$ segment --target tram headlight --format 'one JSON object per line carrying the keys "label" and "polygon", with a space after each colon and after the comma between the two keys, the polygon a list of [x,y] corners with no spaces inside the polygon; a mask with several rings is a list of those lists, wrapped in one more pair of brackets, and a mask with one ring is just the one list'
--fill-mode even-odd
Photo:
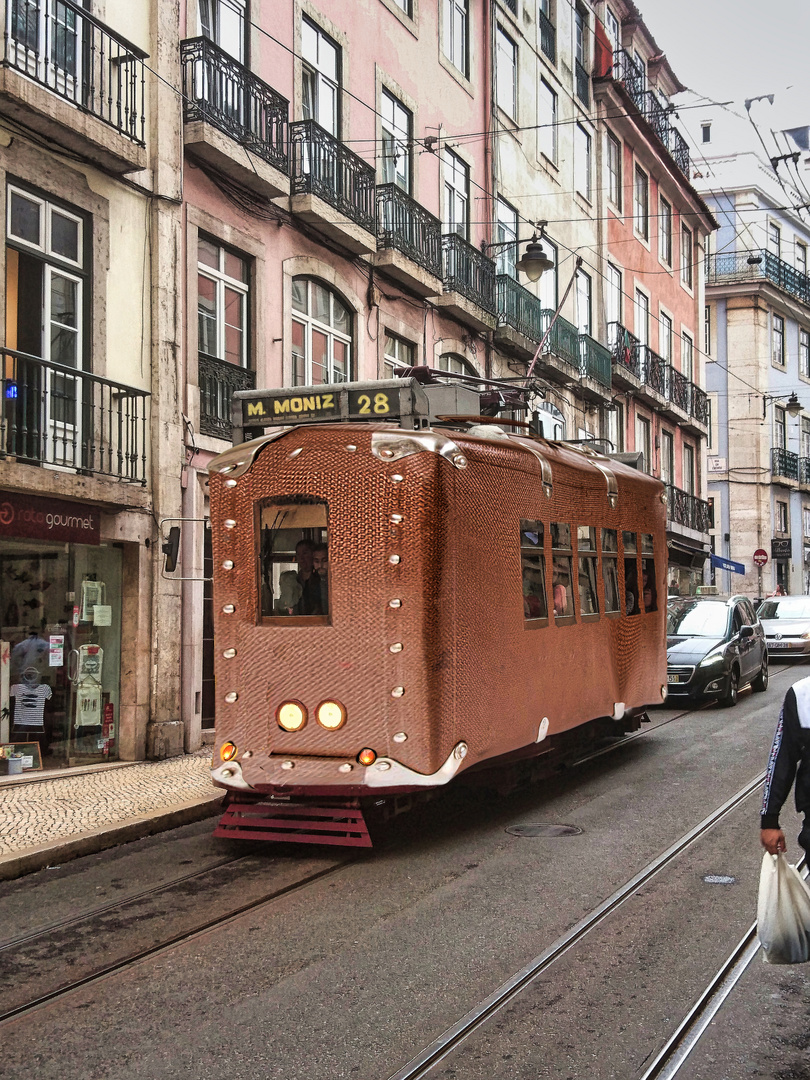
{"label": "tram headlight", "polygon": [[373,764],[377,757],[376,753],[373,749],[365,748],[359,752],[357,759],[359,763],[365,766],[369,766]]}
{"label": "tram headlight", "polygon": [[294,732],[300,730],[305,726],[307,719],[307,712],[304,706],[298,701],[288,701],[281,704],[278,708],[276,715],[278,725],[284,730],[290,732]]}
{"label": "tram headlight", "polygon": [[319,724],[327,730],[336,730],[342,727],[346,721],[347,716],[346,709],[340,702],[329,700],[321,703],[316,710],[316,717]]}
{"label": "tram headlight", "polygon": [[220,751],[220,756],[223,762],[231,761],[236,755],[238,751],[236,745],[232,742],[228,741],[221,746]]}

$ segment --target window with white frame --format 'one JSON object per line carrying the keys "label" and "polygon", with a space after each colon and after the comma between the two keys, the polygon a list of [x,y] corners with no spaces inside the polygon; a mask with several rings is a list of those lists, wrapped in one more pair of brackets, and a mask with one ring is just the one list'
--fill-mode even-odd
{"label": "window with white frame", "polygon": [[668,266],[672,266],[672,239],[673,217],[671,204],[664,198],[660,196],[659,203],[659,256],[662,262]]}
{"label": "window with white frame", "polygon": [[711,305],[707,304],[704,308],[704,351],[707,356],[711,356],[712,346],[711,317]]}
{"label": "window with white frame", "polygon": [[448,60],[465,76],[469,76],[468,21],[469,17],[468,8],[468,0],[441,0],[443,20],[443,51]]}
{"label": "window with white frame", "polygon": [[623,324],[622,271],[612,264],[608,262],[606,273],[606,317],[608,325],[608,340],[612,348],[617,343],[618,327]]}
{"label": "window with white frame", "polygon": [[444,170],[444,227],[446,232],[456,233],[467,240],[469,231],[469,169],[462,159],[449,148],[445,148],[443,160]]}
{"label": "window with white frame", "polygon": [[199,12],[202,35],[212,41],[241,64],[245,64],[246,48],[246,0],[199,0]]}
{"label": "window with white frame", "polygon": [[692,337],[684,331],[681,336],[681,372],[688,380],[693,381],[694,371],[694,346]]}
{"label": "window with white frame", "polygon": [[395,368],[414,366],[415,348],[414,344],[397,335],[390,331],[386,330],[384,348],[384,364],[387,369],[385,377],[392,377]]}
{"label": "window with white frame", "polygon": [[498,107],[515,120],[517,116],[517,47],[512,38],[499,26],[496,33],[496,100]]}
{"label": "window with white frame", "polygon": [[538,295],[543,309],[552,311],[556,310],[558,302],[558,248],[544,236],[543,241],[543,247],[547,256],[554,266],[544,272],[538,283]]}
{"label": "window with white frame", "polygon": [[446,353],[440,355],[436,363],[437,369],[451,373],[474,376],[478,374],[470,363],[461,355],[454,353]]}
{"label": "window with white frame", "polygon": [[642,452],[642,470],[648,473],[652,473],[651,442],[651,427],[650,420],[637,414],[636,415],[636,441],[635,450]]}
{"label": "window with white frame", "polygon": [[647,64],[645,59],[635,48],[633,51],[633,60],[638,74],[640,85],[640,90],[642,94],[646,93],[647,85]]}
{"label": "window with white frame", "polygon": [[797,240],[795,244],[795,261],[796,269],[805,276],[807,275],[807,245]]}
{"label": "window with white frame", "polygon": [[810,418],[801,416],[800,443],[800,456],[803,458],[810,458]]}
{"label": "window with white frame", "polygon": [[557,110],[558,102],[557,95],[548,83],[542,77],[538,83],[538,147],[541,153],[552,163],[557,163]]}
{"label": "window with white frame", "polygon": [[618,210],[622,210],[622,175],[621,142],[607,130],[606,135],[606,164],[608,183],[608,198]]}
{"label": "window with white frame", "polygon": [[590,202],[591,198],[591,135],[578,123],[574,130],[575,143],[574,148],[575,190]]}
{"label": "window with white frame", "polygon": [[409,17],[413,18],[413,7],[412,0],[393,0],[394,4],[398,7]]}
{"label": "window with white frame", "polygon": [[390,92],[384,87],[381,92],[381,133],[382,171],[383,183],[392,183],[408,194],[411,190],[411,163],[412,113]]}
{"label": "window with white frame", "polygon": [[607,413],[608,438],[613,448],[613,452],[618,453],[623,453],[625,448],[624,419],[624,407],[622,403],[614,401],[613,408]]}
{"label": "window with white frame", "polygon": [[240,367],[248,367],[248,339],[247,328],[249,285],[249,261],[216,241],[200,235],[198,242],[198,349],[200,353]]}
{"label": "window with white frame", "polygon": [[575,56],[576,60],[583,68],[587,68],[587,14],[577,6],[574,11],[575,33]]}
{"label": "window with white frame", "polygon": [[661,311],[659,325],[659,352],[663,359],[668,363],[672,364],[673,354],[673,323],[671,318],[665,313]]}
{"label": "window with white frame", "polygon": [[686,226],[682,224],[681,233],[681,281],[690,290],[693,286],[693,236],[691,230]]}
{"label": "window with white frame", "polygon": [[643,346],[649,345],[649,340],[650,306],[649,297],[639,289],[636,289],[635,298],[635,335]]}
{"label": "window with white frame", "polygon": [[785,366],[785,331],[784,318],[774,313],[772,316],[772,357],[773,363],[781,366]]}
{"label": "window with white frame", "polygon": [[800,328],[799,335],[799,371],[802,376],[810,378],[810,332]]}
{"label": "window with white frame", "polygon": [[774,406],[774,444],[775,448],[785,450],[787,445],[786,430],[786,413],[785,409],[779,406]]}
{"label": "window with white frame", "polygon": [[689,495],[696,495],[695,455],[695,450],[693,446],[688,443],[684,443],[683,448],[683,471],[682,486],[684,491]]}
{"label": "window with white frame", "polygon": [[701,122],[702,143],[709,143],[711,140],[711,122]]}
{"label": "window with white frame", "polygon": [[577,325],[580,333],[590,335],[591,331],[592,307],[592,283],[590,275],[579,268],[576,272],[575,285]]}
{"label": "window with white frame", "polygon": [[810,537],[810,507],[804,505],[803,510],[803,534],[805,538]]}
{"label": "window with white frame", "polygon": [[303,118],[314,120],[335,137],[339,137],[339,95],[341,54],[339,46],[313,22],[304,15],[302,19],[302,106]]}
{"label": "window with white frame", "polygon": [[780,500],[776,500],[775,505],[776,517],[775,530],[780,533],[786,534],[789,530],[788,525],[788,504]]}
{"label": "window with white frame", "polygon": [[781,229],[775,222],[768,222],[768,250],[778,258],[781,258]]}
{"label": "window with white frame", "polygon": [[674,463],[674,437],[672,433],[662,429],[661,436],[661,479],[665,484],[674,485],[675,480]]}
{"label": "window with white frame", "polygon": [[517,255],[517,233],[518,227],[517,210],[500,197],[496,201],[496,242],[504,245],[498,249],[496,260],[496,273],[506,275],[516,279],[517,275],[516,267]]}
{"label": "window with white frame", "polygon": [[645,240],[649,240],[649,179],[646,173],[640,166],[636,165],[634,176],[634,226],[636,234]]}
{"label": "window with white frame", "polygon": [[614,54],[621,46],[621,33],[619,20],[609,6],[605,11],[605,19],[604,26]]}
{"label": "window with white frame", "polygon": [[334,290],[318,280],[306,277],[295,277],[292,283],[292,385],[309,385],[346,382],[351,379],[352,349],[352,312]]}

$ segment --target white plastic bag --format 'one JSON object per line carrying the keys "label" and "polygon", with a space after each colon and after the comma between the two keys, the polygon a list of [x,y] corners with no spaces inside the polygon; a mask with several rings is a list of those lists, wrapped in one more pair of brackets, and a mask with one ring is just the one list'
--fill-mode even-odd
{"label": "white plastic bag", "polygon": [[810,958],[810,891],[794,866],[788,863],[785,854],[771,855],[765,852],[761,869],[757,914],[758,932],[765,962],[776,964],[793,964],[807,962]]}

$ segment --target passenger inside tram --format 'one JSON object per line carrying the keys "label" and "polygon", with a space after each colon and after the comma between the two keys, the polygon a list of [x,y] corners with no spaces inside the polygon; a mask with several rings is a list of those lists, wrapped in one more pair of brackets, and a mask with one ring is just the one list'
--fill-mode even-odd
{"label": "passenger inside tram", "polygon": [[263,507],[261,512],[260,575],[262,617],[295,616],[322,618],[329,616],[327,522],[327,504],[303,499],[294,502],[274,503]]}

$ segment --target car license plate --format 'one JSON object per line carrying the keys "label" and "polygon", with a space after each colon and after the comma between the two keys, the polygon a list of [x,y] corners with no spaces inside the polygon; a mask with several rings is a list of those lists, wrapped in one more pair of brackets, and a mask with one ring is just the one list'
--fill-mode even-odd
{"label": "car license plate", "polygon": [[668,684],[676,684],[680,682],[680,676],[677,674],[668,674]]}
{"label": "car license plate", "polygon": [[768,641],[766,646],[770,649],[782,649],[790,647],[790,642],[782,641]]}

